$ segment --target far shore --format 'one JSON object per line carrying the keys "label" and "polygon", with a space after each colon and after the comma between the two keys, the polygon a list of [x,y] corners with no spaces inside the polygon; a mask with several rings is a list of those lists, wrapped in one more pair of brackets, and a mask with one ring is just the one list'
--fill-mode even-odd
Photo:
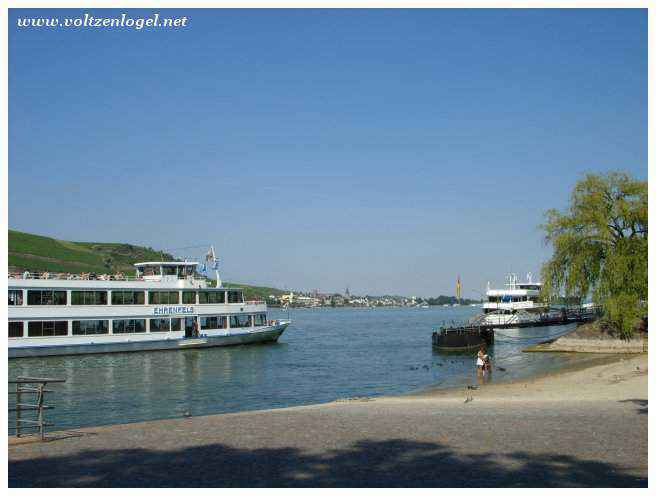
{"label": "far shore", "polygon": [[9,440],[9,486],[145,486],[274,487],[307,486],[365,487],[534,486],[558,487],[647,486],[647,354],[601,357],[583,365],[529,380],[423,392],[407,395],[337,401],[325,404],[98,427],[51,433],[51,442],[39,443],[30,438]]}

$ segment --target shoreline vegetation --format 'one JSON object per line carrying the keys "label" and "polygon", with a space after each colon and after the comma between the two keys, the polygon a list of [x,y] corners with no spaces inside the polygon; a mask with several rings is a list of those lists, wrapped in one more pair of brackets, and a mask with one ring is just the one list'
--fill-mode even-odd
{"label": "shoreline vegetation", "polygon": [[541,227],[545,233],[545,241],[553,247],[553,255],[542,267],[542,296],[545,301],[563,297],[582,301],[591,297],[594,302],[603,308],[603,322],[624,338],[630,338],[642,320],[646,325],[648,290],[647,266],[648,262],[648,192],[647,181],[640,181],[623,172],[615,171],[603,174],[586,174],[573,188],[567,208],[563,210],[550,209],[545,213],[546,221]]}
{"label": "shoreline vegetation", "polygon": [[[313,486],[349,484],[380,486],[445,486],[467,484],[478,486],[647,486],[647,354],[597,357],[583,365],[526,380],[485,385],[472,389],[464,387],[374,398],[351,398],[315,405],[115,425],[50,433],[51,443],[39,443],[27,438],[9,438],[9,486],[163,486],[170,484],[204,486]],[[192,470],[179,470],[180,466],[196,467]],[[197,464],[199,458],[212,463]]]}

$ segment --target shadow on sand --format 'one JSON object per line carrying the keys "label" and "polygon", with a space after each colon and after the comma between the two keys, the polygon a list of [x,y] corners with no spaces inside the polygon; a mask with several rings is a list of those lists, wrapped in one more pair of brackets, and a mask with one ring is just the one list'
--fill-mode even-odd
{"label": "shadow on sand", "polygon": [[492,454],[458,455],[443,445],[402,440],[373,441],[366,440],[355,444],[347,450],[335,450],[322,455],[305,453],[295,448],[244,450],[216,444],[170,451],[156,451],[140,449],[110,450],[86,450],[70,456],[51,456],[20,461],[9,460],[9,487],[36,486],[159,487],[493,487],[647,487],[647,478],[632,475],[612,464],[559,455],[537,455],[519,452],[502,455]]}
{"label": "shadow on sand", "polygon": [[648,413],[648,400],[642,399],[629,399],[625,400],[621,400],[620,403],[633,403],[638,406],[637,413],[647,415]]}

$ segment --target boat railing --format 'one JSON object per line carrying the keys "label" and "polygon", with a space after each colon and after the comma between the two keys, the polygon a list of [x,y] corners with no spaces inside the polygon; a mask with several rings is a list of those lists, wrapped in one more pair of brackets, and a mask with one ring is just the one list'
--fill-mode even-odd
{"label": "boat railing", "polygon": [[[170,278],[176,276],[144,276],[126,275],[121,273],[111,274],[83,273],[74,273],[38,272],[24,271],[26,272],[10,272],[7,279],[40,280],[88,280],[111,281],[145,281],[152,280],[153,277],[161,277]],[[191,276],[178,276],[177,279],[182,280],[196,280]]]}
{"label": "boat railing", "polygon": [[452,320],[443,320],[440,326],[436,328],[434,332],[439,332],[448,331],[454,329],[479,329],[484,327],[479,319],[463,320]]}
{"label": "boat railing", "polygon": [[248,300],[243,303],[250,305],[259,305],[267,303],[263,300]]}
{"label": "boat railing", "polygon": [[559,321],[570,321],[572,322],[584,320],[600,316],[602,312],[602,307],[597,305],[588,306],[555,308],[551,308],[546,311],[537,313],[529,312],[522,309],[513,314],[506,314],[499,310],[477,315],[467,320],[443,320],[441,325],[436,331],[455,329],[477,329],[489,327],[494,325],[486,322],[486,318],[490,316],[504,316],[504,325],[510,325],[515,323],[532,321],[538,323]]}

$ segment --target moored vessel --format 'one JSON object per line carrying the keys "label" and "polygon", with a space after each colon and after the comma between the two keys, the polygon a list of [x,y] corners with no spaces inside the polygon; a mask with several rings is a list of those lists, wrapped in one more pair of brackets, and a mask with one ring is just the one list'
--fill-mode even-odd
{"label": "moored vessel", "polygon": [[526,282],[518,282],[516,274],[510,274],[507,278],[507,289],[491,289],[489,282],[486,294],[487,300],[483,304],[483,313],[462,323],[452,322],[451,326],[443,325],[432,333],[433,347],[444,350],[468,350],[494,343],[494,330],[499,329],[525,328],[562,325],[589,321],[599,316],[600,308],[592,304],[586,304],[574,307],[551,308],[540,299],[541,284],[533,281],[529,272]]}
{"label": "moored vessel", "polygon": [[289,325],[289,320],[268,320],[266,303],[262,301],[245,301],[242,288],[223,287],[212,251],[211,256],[216,272],[216,287],[210,287],[208,279],[197,272],[199,263],[190,261],[137,262],[134,276],[97,274],[10,273],[8,283],[8,358],[60,355],[200,348],[276,341]]}
{"label": "moored vessel", "polygon": [[489,281],[486,293],[487,300],[483,303],[483,315],[475,320],[477,324],[488,326],[494,325],[507,326],[514,324],[521,326],[537,321],[549,311],[549,307],[540,300],[541,283],[532,281],[532,274],[528,272],[525,282],[520,282],[516,274],[509,274],[506,279],[506,289],[491,289]]}

